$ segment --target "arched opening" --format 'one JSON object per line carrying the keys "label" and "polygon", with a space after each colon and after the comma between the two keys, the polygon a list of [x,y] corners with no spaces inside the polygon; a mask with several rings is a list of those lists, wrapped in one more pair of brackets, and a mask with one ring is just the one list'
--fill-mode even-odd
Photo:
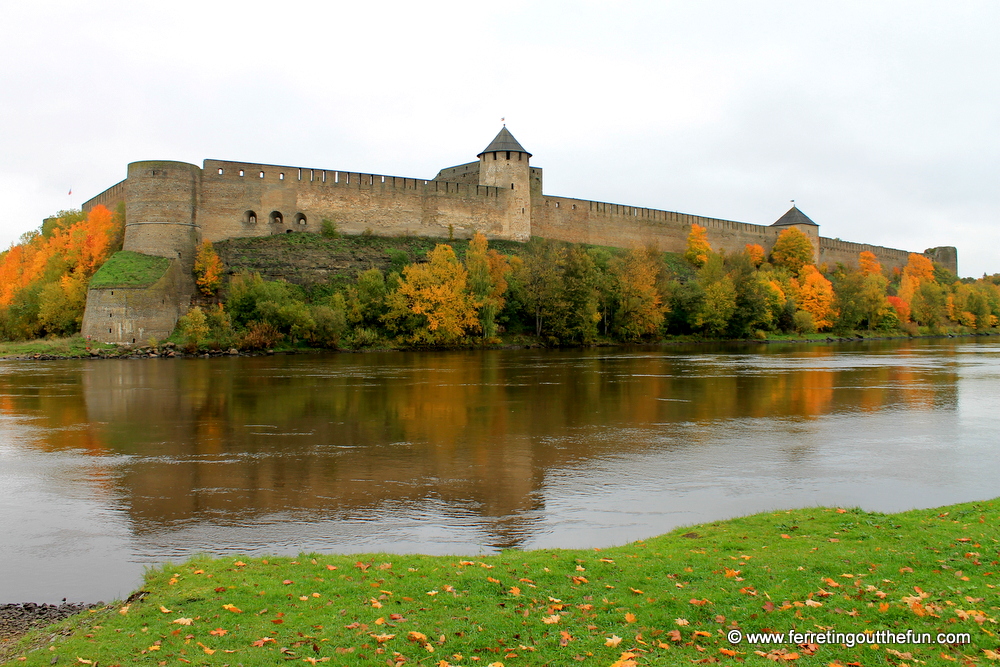
{"label": "arched opening", "polygon": [[252,210],[247,210],[244,214],[243,219],[243,223],[246,225],[257,225],[257,214]]}
{"label": "arched opening", "polygon": [[270,223],[275,224],[283,224],[283,218],[282,214],[278,211],[272,211],[270,214]]}
{"label": "arched opening", "polygon": [[292,230],[290,229],[288,229],[284,231],[286,232],[284,233],[288,234],[292,233]]}
{"label": "arched opening", "polygon": [[300,212],[296,214],[295,219],[296,224],[301,225],[307,225],[307,220],[306,215]]}

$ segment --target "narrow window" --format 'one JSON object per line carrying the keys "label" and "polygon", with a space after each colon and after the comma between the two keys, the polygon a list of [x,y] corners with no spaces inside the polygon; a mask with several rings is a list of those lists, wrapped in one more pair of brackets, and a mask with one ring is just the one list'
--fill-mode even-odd
{"label": "narrow window", "polygon": [[219,168],[218,170],[218,174],[221,175],[223,175],[223,168]]}
{"label": "narrow window", "polygon": [[265,173],[264,175],[264,171],[260,171],[259,174],[259,178],[262,178],[263,180]]}
{"label": "narrow window", "polygon": [[321,179],[323,183],[325,183],[327,179],[326,177],[327,175],[326,170],[322,171],[322,175]]}
{"label": "narrow window", "polygon": [[302,170],[300,167],[297,171],[297,180],[301,181],[302,179]]}
{"label": "narrow window", "polygon": [[285,175],[284,175],[283,171],[282,173],[279,173],[279,180],[284,180]]}
{"label": "narrow window", "polygon": [[257,221],[257,216],[254,210],[248,210],[244,213],[243,220],[244,225],[256,225]]}
{"label": "narrow window", "polygon": [[244,176],[244,170],[239,170],[239,176],[242,177]]}
{"label": "narrow window", "polygon": [[506,160],[510,161],[510,151],[506,151]]}
{"label": "narrow window", "polygon": [[514,183],[511,183],[511,188],[512,190],[515,189]]}

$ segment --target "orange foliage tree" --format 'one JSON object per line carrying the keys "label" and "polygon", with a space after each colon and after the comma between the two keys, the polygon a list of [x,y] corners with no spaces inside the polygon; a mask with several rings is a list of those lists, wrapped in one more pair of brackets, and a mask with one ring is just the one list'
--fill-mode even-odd
{"label": "orange foliage tree", "polygon": [[799,282],[798,305],[800,309],[811,314],[817,328],[821,330],[830,328],[836,315],[834,307],[835,296],[832,283],[826,278],[812,264],[806,264],[801,268]]}
{"label": "orange foliage tree", "polygon": [[903,274],[912,277],[920,283],[926,282],[934,280],[934,269],[932,261],[924,255],[910,252],[907,265],[903,268]]}
{"label": "orange foliage tree", "polygon": [[863,251],[859,253],[859,271],[865,276],[882,273],[882,266],[874,254],[869,251]]}
{"label": "orange foliage tree", "polygon": [[704,266],[713,250],[707,240],[707,232],[706,228],[694,222],[687,240],[687,247],[683,257],[691,264],[699,268]]}
{"label": "orange foliage tree", "polygon": [[207,296],[213,295],[221,285],[222,279],[223,263],[213,248],[210,241],[204,241],[199,247],[195,257],[193,270],[197,285],[202,293]]}
{"label": "orange foliage tree", "polygon": [[93,274],[113,252],[120,248],[124,224],[123,215],[113,213],[99,204],[85,214],[76,211],[62,212],[44,223],[39,231],[25,233],[19,243],[0,256],[0,331],[6,338],[28,338],[45,333],[68,334],[78,330],[82,318],[87,284]]}
{"label": "orange foliage tree", "polygon": [[766,255],[763,247],[759,244],[746,244],[746,251],[752,263],[755,267],[759,267],[764,261]]}

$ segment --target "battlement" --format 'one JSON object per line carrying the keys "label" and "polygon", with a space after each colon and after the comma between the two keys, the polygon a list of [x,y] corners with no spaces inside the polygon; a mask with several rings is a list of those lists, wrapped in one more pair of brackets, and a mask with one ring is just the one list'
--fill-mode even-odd
{"label": "battlement", "polygon": [[124,203],[126,198],[125,189],[126,180],[122,180],[84,203],[81,208],[85,212],[89,212],[94,206],[103,205],[113,212],[120,204]]}
{"label": "battlement", "polygon": [[227,161],[208,159],[203,162],[203,180],[217,179],[248,183],[257,182],[267,185],[307,185],[311,187],[351,187],[359,189],[373,188],[409,190],[423,194],[441,194],[465,197],[498,197],[500,188],[494,186],[474,185],[457,180],[453,181],[432,179],[426,179],[360,172]]}

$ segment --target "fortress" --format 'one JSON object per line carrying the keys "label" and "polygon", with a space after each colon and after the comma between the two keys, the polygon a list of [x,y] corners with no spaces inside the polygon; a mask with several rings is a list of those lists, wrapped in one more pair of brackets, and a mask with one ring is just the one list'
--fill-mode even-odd
{"label": "fortress", "polygon": [[[84,211],[100,204],[112,209],[124,202],[126,214],[124,250],[172,259],[166,272],[153,286],[92,288],[88,292],[82,334],[104,342],[132,343],[167,337],[188,307],[195,290],[192,273],[195,252],[200,242],[295,232],[320,232],[323,219],[333,221],[341,233],[467,238],[480,231],[488,238],[525,241],[532,237],[617,247],[656,246],[662,251],[683,252],[693,223],[707,228],[709,241],[714,249],[737,253],[751,242],[770,250],[782,230],[793,226],[805,232],[813,242],[815,263],[856,265],[859,252],[871,251],[887,269],[907,264],[909,251],[819,237],[819,226],[794,206],[774,224],[760,225],[632,206],[544,195],[541,168],[529,165],[531,156],[505,127],[474,161],[440,170],[432,180],[323,169],[205,160],[203,166],[171,161],[145,161],[128,164],[127,178],[83,204]],[[924,254],[957,273],[957,249],[948,246],[929,249]]]}

